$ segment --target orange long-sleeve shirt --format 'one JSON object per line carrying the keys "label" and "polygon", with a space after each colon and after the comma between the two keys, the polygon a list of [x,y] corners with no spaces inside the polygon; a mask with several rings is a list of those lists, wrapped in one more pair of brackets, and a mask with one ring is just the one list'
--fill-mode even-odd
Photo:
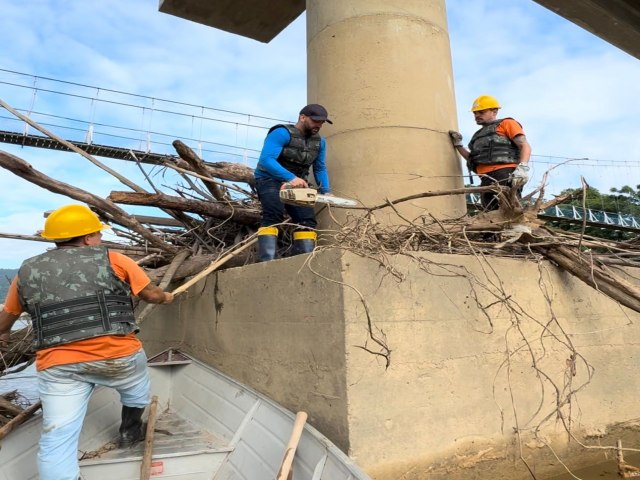
{"label": "orange long-sleeve shirt", "polygon": [[[131,334],[124,336],[113,336],[107,335],[69,343],[36,351],[36,369],[40,371],[58,365],[119,358],[133,354],[141,348],[142,344],[135,334]],[[136,295],[149,284],[150,280],[146,274],[131,258],[119,253],[109,251],[109,258],[112,267],[118,277],[129,284],[134,295]],[[4,305],[4,310],[11,314],[18,315],[24,311],[19,299],[16,276],[11,284]]]}

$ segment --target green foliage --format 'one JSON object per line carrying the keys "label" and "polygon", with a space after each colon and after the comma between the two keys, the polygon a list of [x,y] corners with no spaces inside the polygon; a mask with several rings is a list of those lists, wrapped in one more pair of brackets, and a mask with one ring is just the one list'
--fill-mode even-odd
{"label": "green foliage", "polygon": [[0,303],[3,303],[7,293],[10,284],[13,278],[14,278],[18,271],[17,269],[0,269]]}
{"label": "green foliage", "polygon": [[[587,208],[615,213],[631,214],[635,216],[640,216],[640,184],[634,189],[628,186],[624,186],[619,189],[613,188],[610,189],[611,194],[603,194],[598,189],[592,188],[587,188],[584,202]],[[561,194],[573,193],[574,198],[567,203],[572,205],[579,206],[583,206],[583,194],[582,189],[569,189],[561,191]]]}
{"label": "green foliage", "polygon": [[[573,195],[572,199],[562,204],[567,205],[572,205],[580,208],[584,205],[587,209],[598,210],[606,212],[628,214],[640,219],[640,185],[636,185],[635,189],[627,185],[620,188],[610,188],[610,194],[602,193],[597,189],[593,188],[588,188],[584,193],[582,189],[567,189],[562,191],[561,195],[569,194]],[[594,227],[586,227],[585,232],[586,235],[618,241],[628,240],[637,236],[637,233]],[[580,232],[582,229],[581,225],[571,224],[564,222],[550,221],[548,225],[567,231]]]}

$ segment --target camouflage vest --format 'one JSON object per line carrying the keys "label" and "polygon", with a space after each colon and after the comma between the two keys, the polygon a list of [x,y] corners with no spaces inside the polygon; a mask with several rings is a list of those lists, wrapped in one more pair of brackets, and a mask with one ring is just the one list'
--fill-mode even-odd
{"label": "camouflage vest", "polygon": [[291,137],[290,141],[283,149],[277,160],[282,166],[299,177],[306,180],[309,173],[309,168],[318,157],[321,144],[321,137],[318,133],[308,137],[304,136],[294,125],[275,125],[268,131],[270,133],[277,128],[283,127],[287,129]]}
{"label": "camouflage vest", "polygon": [[117,277],[110,264],[107,248],[98,246],[56,249],[26,260],[21,266],[18,273],[18,290],[21,303],[32,318],[34,331],[33,349],[37,350],[90,338],[107,335],[124,335],[137,330],[129,285]]}
{"label": "camouflage vest", "polygon": [[516,144],[510,138],[496,134],[496,129],[504,119],[499,119],[484,126],[474,134],[469,143],[470,159],[473,168],[477,165],[485,165],[508,164],[519,163],[519,150]]}

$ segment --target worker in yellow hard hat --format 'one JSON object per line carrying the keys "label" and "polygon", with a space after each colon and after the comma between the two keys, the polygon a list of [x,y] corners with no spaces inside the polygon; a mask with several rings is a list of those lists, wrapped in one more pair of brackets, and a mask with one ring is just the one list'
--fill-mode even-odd
{"label": "worker in yellow hard hat", "polygon": [[[471,110],[475,118],[476,123],[482,127],[472,137],[467,150],[462,143],[463,136],[457,131],[449,131],[449,135],[456,151],[466,160],[469,169],[481,176],[481,187],[495,184],[516,186],[521,193],[522,186],[528,181],[531,148],[520,123],[509,117],[497,119],[498,113],[501,106],[496,98],[488,95],[482,95],[474,100]],[[482,192],[481,197],[482,207],[486,210],[494,210],[499,208],[497,195],[493,192]]]}
{"label": "worker in yellow hard hat", "polygon": [[123,406],[119,443],[120,448],[128,447],[144,438],[142,415],[150,397],[150,382],[146,364],[146,355],[136,334],[139,330],[135,321],[131,295],[136,295],[147,303],[166,304],[173,302],[173,295],[152,284],[145,272],[129,257],[101,246],[102,231],[110,227],[102,223],[96,214],[86,206],[73,204],[61,207],[50,214],[46,220],[42,236],[55,242],[56,248],[24,261],[10,287],[0,317],[0,344],[8,342],[13,325],[23,311],[30,314],[34,333],[32,346],[35,351],[39,393],[43,412],[43,426],[38,455],[39,478],[43,480],[78,479],[80,475],[77,457],[78,442],[87,406],[94,388],[99,385],[117,389]]}

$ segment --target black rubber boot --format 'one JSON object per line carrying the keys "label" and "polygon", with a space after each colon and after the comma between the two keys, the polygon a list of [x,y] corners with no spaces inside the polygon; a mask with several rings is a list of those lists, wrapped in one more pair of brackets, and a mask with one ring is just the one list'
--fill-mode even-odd
{"label": "black rubber boot", "polygon": [[269,261],[274,259],[276,255],[278,235],[278,229],[275,227],[261,227],[258,231],[258,261],[261,262]]}
{"label": "black rubber boot", "polygon": [[316,232],[306,231],[300,231],[298,232],[294,232],[293,239],[293,249],[292,254],[297,255],[307,253],[311,253],[314,249],[316,245],[316,240],[317,236]]}
{"label": "black rubber boot", "polygon": [[145,409],[146,408],[141,408],[122,406],[122,422],[119,431],[120,435],[118,443],[119,448],[127,448],[131,447],[139,441],[144,440],[146,432],[146,427],[141,418]]}

